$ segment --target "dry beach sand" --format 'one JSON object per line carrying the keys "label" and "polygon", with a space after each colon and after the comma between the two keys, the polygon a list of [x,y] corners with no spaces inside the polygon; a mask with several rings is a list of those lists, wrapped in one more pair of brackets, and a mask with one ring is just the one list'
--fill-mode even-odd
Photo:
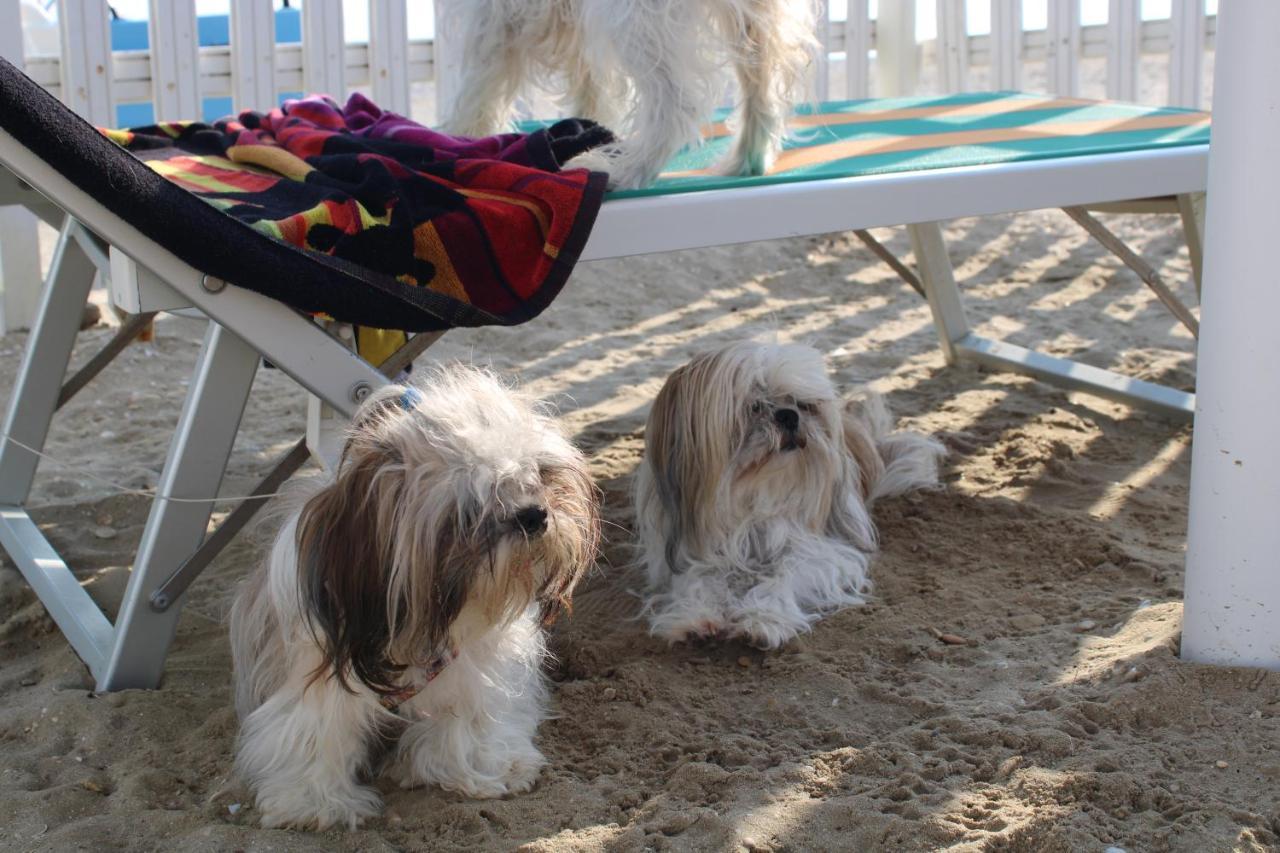
{"label": "dry beach sand", "polygon": [[[1191,665],[1178,661],[1190,428],[1012,375],[944,368],[924,302],[848,236],[830,236],[585,265],[545,316],[524,327],[450,333],[430,355],[490,364],[557,402],[605,493],[609,540],[602,561],[552,635],[556,715],[539,733],[549,764],[533,792],[501,801],[473,801],[435,789],[400,791],[381,781],[387,813],[360,830],[314,834],[261,830],[245,790],[229,777],[235,728],[223,616],[229,591],[262,551],[243,537],[202,577],[184,611],[162,690],[94,695],[91,680],[12,565],[0,564],[0,848],[8,850],[784,850],[1266,850],[1280,847],[1280,675]],[[626,498],[641,450],[643,417],[665,374],[697,349],[762,331],[820,348],[841,384],[869,382],[884,393],[903,424],[938,435],[951,450],[942,490],[882,502],[874,512],[883,538],[874,603],[824,620],[812,633],[771,654],[731,644],[665,648],[638,624],[627,547],[632,515]],[[1193,342],[1141,284],[1059,212],[952,222],[946,228],[973,322],[981,332],[1188,389],[1194,382]],[[153,486],[203,330],[197,321],[164,316],[154,343],[135,346],[57,418],[48,451],[72,467],[45,466],[33,497],[34,515],[95,596],[114,613],[148,506],[144,498],[115,494],[91,475],[138,487]],[[303,429],[304,398],[278,371],[260,373],[224,489],[236,495]],[[1175,219],[1111,215],[1105,220],[1144,253],[1191,303],[1189,265]],[[26,336],[0,339],[0,391],[7,399]],[[101,326],[82,335],[79,360],[111,333]],[[875,232],[905,256],[905,234],[887,228]]]}

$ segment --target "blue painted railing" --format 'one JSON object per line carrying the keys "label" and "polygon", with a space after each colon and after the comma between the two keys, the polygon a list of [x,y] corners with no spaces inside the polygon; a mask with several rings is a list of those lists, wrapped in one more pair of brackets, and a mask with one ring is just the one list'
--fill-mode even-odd
{"label": "blue painted railing", "polygon": [[[111,42],[113,51],[147,50],[149,46],[148,22],[144,20],[129,20],[117,18],[111,21]],[[229,44],[229,17],[225,15],[207,15],[196,18],[199,46],[220,46]],[[276,43],[301,43],[301,14],[298,8],[281,8],[275,12]],[[156,120],[152,103],[147,102],[118,104],[117,109],[117,124],[122,127],[134,127],[152,124]],[[202,107],[202,119],[208,122],[232,113],[232,99],[228,97],[203,98]],[[281,93],[280,100],[302,96],[299,92]]]}

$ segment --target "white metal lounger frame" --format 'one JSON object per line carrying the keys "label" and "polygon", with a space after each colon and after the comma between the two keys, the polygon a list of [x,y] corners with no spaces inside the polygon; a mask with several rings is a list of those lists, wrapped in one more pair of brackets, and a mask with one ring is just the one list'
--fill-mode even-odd
{"label": "white metal lounger frame", "polygon": [[[180,609],[180,601],[162,611],[149,607],[150,593],[184,562],[204,540],[212,504],[172,502],[162,498],[196,498],[216,495],[260,358],[264,356],[336,410],[350,417],[359,399],[388,380],[298,312],[270,298],[209,279],[109,211],[8,134],[0,130],[0,167],[40,193],[8,183],[0,202],[23,204],[48,219],[50,202],[137,264],[139,277],[151,293],[169,296],[162,308],[193,306],[211,319],[176,430],[115,625],[104,616],[24,509],[38,459],[11,440],[0,447],[0,543],[26,577],[103,690],[158,686]],[[96,267],[72,226],[63,230],[4,423],[4,434],[33,448],[43,447]]]}
{"label": "white metal lounger frame", "polygon": [[[387,379],[300,313],[271,299],[205,276],[118,218],[8,134],[0,130],[0,204],[23,204],[50,222],[65,212],[66,222],[4,424],[5,434],[33,448],[43,447],[95,269],[105,263],[102,243],[108,244],[113,269],[130,272],[141,295],[132,310],[149,311],[193,307],[211,319],[115,625],[110,624],[24,509],[38,460],[12,441],[0,445],[0,541],[95,677],[99,690],[158,686],[182,602],[165,600],[164,583],[219,534],[205,538],[212,505],[164,500],[216,495],[260,358],[264,356],[342,416],[349,417],[362,397]],[[918,266],[947,362],[971,361],[1030,374],[1064,385],[1184,417],[1193,414],[1192,395],[974,335],[968,326],[938,221],[952,218],[1203,192],[1206,178],[1207,146],[776,185],[753,188],[611,201],[605,204],[583,257],[590,260],[908,223]]]}
{"label": "white metal lounger frame", "polygon": [[[851,230],[907,223],[921,280],[948,364],[970,362],[1035,376],[1065,387],[1085,391],[1189,421],[1194,414],[1194,395],[976,335],[970,330],[939,223],[948,219],[1057,207],[1131,208],[1131,201],[1175,196],[1191,243],[1193,265],[1199,268],[1202,227],[1201,199],[1207,181],[1208,144],[1164,149],[771,185],[749,189],[627,199],[606,203],[583,255],[588,260]],[[1161,210],[1159,201],[1146,203]]]}

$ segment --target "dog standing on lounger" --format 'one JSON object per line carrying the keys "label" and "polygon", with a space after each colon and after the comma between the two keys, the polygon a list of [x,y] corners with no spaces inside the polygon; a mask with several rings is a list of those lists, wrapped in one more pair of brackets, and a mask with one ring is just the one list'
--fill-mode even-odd
{"label": "dog standing on lounger", "polygon": [[445,126],[453,133],[479,137],[505,130],[512,117],[514,101],[527,80],[565,81],[572,112],[623,133],[618,148],[586,155],[582,163],[610,172],[611,185],[625,189],[648,185],[677,151],[700,140],[700,125],[709,119],[721,97],[721,66],[732,64],[742,93],[734,148],[721,170],[729,174],[764,174],[780,148],[787,112],[803,91],[804,72],[816,49],[814,0],[452,0],[461,14],[462,80]]}
{"label": "dog standing on lounger", "polygon": [[264,826],[324,827],[355,824],[380,811],[379,796],[362,782],[380,737],[399,734],[396,772],[406,787],[432,783],[479,798],[530,789],[545,760],[532,741],[546,710],[543,626],[569,599],[573,586],[594,558],[598,534],[596,493],[581,456],[537,405],[480,371],[458,367],[441,372],[420,390],[393,385],[372,395],[355,417],[338,470],[288,515],[263,566],[247,580],[237,595],[230,618],[240,730],[235,767],[255,791]]}
{"label": "dog standing on lounger", "polygon": [[878,396],[848,401],[839,398],[817,351],[803,346],[741,342],[698,356],[671,374],[655,400],[646,428],[644,457],[637,475],[636,504],[639,535],[649,586],[646,608],[652,633],[673,642],[693,637],[739,637],[761,647],[775,648],[807,629],[823,614],[866,601],[869,561],[877,546],[877,534],[867,508],[875,499],[935,484],[943,448],[935,440],[910,432],[892,433],[889,414]]}

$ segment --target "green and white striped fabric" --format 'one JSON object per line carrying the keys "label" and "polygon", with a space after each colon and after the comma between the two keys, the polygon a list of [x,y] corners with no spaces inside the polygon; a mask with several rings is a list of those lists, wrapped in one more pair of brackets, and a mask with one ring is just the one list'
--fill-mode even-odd
{"label": "green and white striped fabric", "polygon": [[640,190],[613,192],[609,198],[646,196],[845,177],[1091,155],[1209,143],[1210,117],[1205,112],[1006,92],[832,102],[799,108],[790,123],[791,133],[774,168],[765,176],[733,177],[714,174],[714,166],[724,156],[731,139],[722,119],[708,129],[706,145],[678,154],[654,186]]}

